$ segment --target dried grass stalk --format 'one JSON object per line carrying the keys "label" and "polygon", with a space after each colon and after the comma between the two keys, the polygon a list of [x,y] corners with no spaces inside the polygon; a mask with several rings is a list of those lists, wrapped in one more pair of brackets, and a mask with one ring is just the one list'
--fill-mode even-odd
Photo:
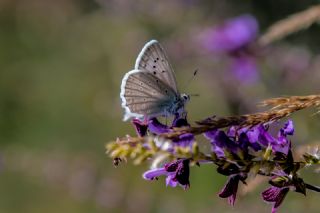
{"label": "dried grass stalk", "polygon": [[279,21],[274,24],[268,29],[266,33],[261,36],[258,40],[258,44],[265,46],[277,40],[279,40],[289,35],[299,31],[307,28],[313,24],[314,23],[319,21],[320,19],[320,5],[315,5],[317,6],[313,6],[308,9],[298,13],[292,15],[285,19]]}
{"label": "dried grass stalk", "polygon": [[291,114],[295,112],[306,108],[315,107],[320,107],[320,95],[310,95],[308,96],[298,96],[284,97],[268,99],[264,101],[259,105],[264,106],[271,106],[273,107],[269,110],[262,112],[237,116],[233,116],[217,118],[215,117],[201,121],[197,122],[199,126],[184,128],[175,129],[175,131],[171,133],[164,134],[161,136],[168,138],[174,138],[184,133],[192,133],[196,135],[203,133],[210,130],[215,129],[223,128],[232,126],[247,127],[252,127],[264,123],[269,123],[291,115]]}
{"label": "dried grass stalk", "polygon": [[[245,127],[252,127],[261,124],[269,123],[289,116],[293,113],[300,110],[312,107],[320,107],[320,95],[311,95],[307,96],[296,96],[284,97],[268,99],[260,103],[261,106],[271,106],[272,108],[266,111],[250,114],[235,116],[219,117],[212,117],[195,123],[199,124],[191,127],[176,128],[171,132],[158,135],[160,137],[171,139],[177,138],[181,135],[187,133],[191,133],[195,135],[198,135],[211,130],[224,128],[232,126]],[[127,137],[122,139],[118,139],[118,143],[124,142],[137,143],[141,142],[145,140],[145,138],[139,137]]]}

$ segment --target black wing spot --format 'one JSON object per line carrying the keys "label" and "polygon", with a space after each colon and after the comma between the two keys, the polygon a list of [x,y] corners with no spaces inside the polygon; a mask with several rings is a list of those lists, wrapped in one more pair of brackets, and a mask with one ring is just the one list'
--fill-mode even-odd
{"label": "black wing spot", "polygon": [[155,69],[156,67],[154,64],[153,68]]}
{"label": "black wing spot", "polygon": [[167,71],[163,70],[162,69],[162,73],[165,73]]}
{"label": "black wing spot", "polygon": [[168,90],[165,90],[165,93],[168,93]]}
{"label": "black wing spot", "polygon": [[162,59],[160,60],[163,62],[166,60]]}
{"label": "black wing spot", "polygon": [[159,83],[159,80],[157,78],[156,82]]}
{"label": "black wing spot", "polygon": [[157,56],[156,60],[158,61],[159,59]]}
{"label": "black wing spot", "polygon": [[158,73],[155,71],[152,73],[155,75]]}
{"label": "black wing spot", "polygon": [[156,61],[158,60],[154,60],[154,63],[158,62]]}

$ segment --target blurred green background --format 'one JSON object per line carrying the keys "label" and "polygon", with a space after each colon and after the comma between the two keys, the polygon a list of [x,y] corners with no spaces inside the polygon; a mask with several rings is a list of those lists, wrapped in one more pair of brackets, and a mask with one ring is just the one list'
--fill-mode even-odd
{"label": "blurred green background", "polygon": [[[105,154],[105,144],[119,136],[135,133],[129,122],[122,122],[123,113],[119,96],[121,79],[125,73],[133,68],[135,60],[142,46],[150,39],[157,39],[163,44],[175,69],[179,84],[183,87],[195,69],[199,70],[198,76],[189,84],[186,92],[201,94],[188,104],[189,118],[191,122],[213,115],[230,115],[257,111],[256,104],[263,99],[284,95],[303,95],[319,93],[320,71],[320,26],[316,24],[273,45],[272,53],[259,59],[259,81],[249,85],[243,85],[238,82],[225,81],[225,58],[207,53],[194,41],[202,30],[212,27],[226,19],[247,13],[254,15],[260,24],[260,32],[264,32],[272,23],[291,14],[305,9],[320,1],[263,1],[175,0],[152,1],[140,0],[135,1],[123,0],[0,0],[0,7],[0,203],[0,212],[48,213],[59,212],[77,213],[96,212],[252,212],[270,212],[271,206],[264,203],[260,197],[260,192],[267,187],[267,181],[254,183],[240,190],[239,198],[234,208],[229,206],[226,201],[218,198],[217,194],[223,185],[226,178],[217,174],[214,167],[207,165],[191,169],[191,188],[187,192],[179,188],[166,188],[164,180],[149,182],[142,179],[141,174],[149,168],[147,164],[135,167],[129,162],[114,169],[111,160]],[[292,139],[296,151],[306,144],[319,144],[320,116],[311,116],[314,110],[308,110],[293,116],[296,126],[296,136]],[[306,198],[297,193],[290,193],[279,212],[319,212],[319,194],[309,192]],[[308,182],[320,185],[319,174],[310,169],[304,170],[303,175]],[[304,66],[298,71],[292,71],[290,64],[297,61]]]}

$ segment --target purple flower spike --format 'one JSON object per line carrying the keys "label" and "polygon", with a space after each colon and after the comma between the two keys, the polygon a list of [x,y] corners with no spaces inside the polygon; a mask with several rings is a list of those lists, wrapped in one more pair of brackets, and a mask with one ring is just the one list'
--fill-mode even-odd
{"label": "purple flower spike", "polygon": [[289,187],[278,188],[278,187],[271,186],[269,188],[262,192],[262,197],[264,201],[268,202],[273,203],[272,213],[276,213],[277,209],[281,204],[284,199],[289,191]]}
{"label": "purple flower spike", "polygon": [[133,126],[134,125],[136,132],[138,136],[143,137],[146,135],[148,129],[148,125],[138,119],[133,119],[132,122]]}
{"label": "purple flower spike", "polygon": [[227,21],[223,24],[213,29],[207,30],[209,31],[204,32],[201,38],[203,46],[210,51],[217,52],[231,52],[236,50],[248,44],[253,41],[256,37],[258,33],[258,24],[256,20],[253,16],[249,15],[244,15],[231,19]]}

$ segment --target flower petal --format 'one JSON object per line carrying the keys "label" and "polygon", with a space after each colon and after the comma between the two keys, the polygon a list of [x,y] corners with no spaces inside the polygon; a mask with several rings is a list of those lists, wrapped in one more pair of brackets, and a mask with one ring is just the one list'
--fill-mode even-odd
{"label": "flower petal", "polygon": [[133,119],[132,122],[133,126],[134,125],[136,132],[138,136],[143,137],[146,135],[148,129],[148,125],[138,119]]}
{"label": "flower petal", "polygon": [[289,187],[278,188],[278,187],[271,186],[269,188],[262,192],[262,196],[263,200],[269,202],[273,203],[273,210],[271,211],[275,212],[278,207],[280,206],[288,192],[289,192]]}
{"label": "flower petal", "polygon": [[293,121],[289,119],[285,124],[284,128],[282,128],[282,131],[285,133],[283,134],[289,135],[293,135],[294,133],[294,128]]}
{"label": "flower petal", "polygon": [[238,188],[239,181],[241,177],[240,175],[234,175],[230,176],[227,182],[221,191],[220,190],[219,197],[224,198],[228,198],[228,200],[229,204],[233,206],[235,202],[236,198],[236,196]]}
{"label": "flower petal", "polygon": [[174,181],[174,177],[172,175],[168,175],[166,179],[166,186],[176,187],[178,183],[175,179]]}
{"label": "flower petal", "polygon": [[162,175],[164,175],[168,174],[168,173],[165,168],[155,168],[157,169],[152,169],[147,171],[143,174],[143,178],[147,180],[153,180],[158,177]]}
{"label": "flower petal", "polygon": [[153,118],[149,120],[149,125],[148,125],[150,132],[155,133],[153,134],[158,134],[167,133],[171,130],[170,129],[168,126],[161,123],[159,121],[157,118]]}

